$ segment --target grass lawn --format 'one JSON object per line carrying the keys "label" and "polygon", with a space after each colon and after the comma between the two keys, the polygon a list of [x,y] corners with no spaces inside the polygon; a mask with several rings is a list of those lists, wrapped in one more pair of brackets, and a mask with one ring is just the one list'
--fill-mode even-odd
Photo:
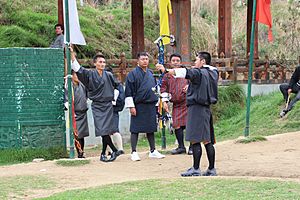
{"label": "grass lawn", "polygon": [[148,180],[141,181],[128,182],[81,190],[74,190],[56,194],[45,199],[51,200],[74,199],[118,199],[122,200],[131,199],[212,199],[216,200],[231,199],[247,200],[268,199],[284,199],[282,200],[291,199],[300,199],[300,184],[290,182],[270,180],[266,181],[253,181],[242,179],[231,179],[209,178],[182,178],[178,179]]}
{"label": "grass lawn", "polygon": [[17,176],[13,177],[2,177],[0,180],[0,189],[1,187],[0,194],[0,199],[23,199],[27,196],[25,196],[25,191],[32,190],[50,189],[55,187],[56,183],[52,181],[45,177],[39,176]]}

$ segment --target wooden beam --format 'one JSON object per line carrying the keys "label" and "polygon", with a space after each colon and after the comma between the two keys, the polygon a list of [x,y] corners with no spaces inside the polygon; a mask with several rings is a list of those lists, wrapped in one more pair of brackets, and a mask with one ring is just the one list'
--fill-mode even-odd
{"label": "wooden beam", "polygon": [[232,24],[231,20],[232,10],[232,0],[219,0],[219,7],[218,26],[218,51],[219,57],[221,53],[225,53],[225,57],[231,57],[232,53]]}
{"label": "wooden beam", "polygon": [[64,22],[63,11],[63,0],[58,0],[58,24],[62,24],[60,25],[64,26]]}
{"label": "wooden beam", "polygon": [[136,58],[138,52],[144,51],[144,27],[143,8],[143,0],[132,0],[131,3],[131,9],[132,29],[132,58]]}
{"label": "wooden beam", "polygon": [[169,17],[170,30],[170,34],[174,34],[176,41],[176,46],[172,47],[168,47],[168,53],[172,53],[176,52],[181,54],[183,63],[184,62],[190,62],[191,60],[191,0],[171,0],[172,6],[172,13]]}
{"label": "wooden beam", "polygon": [[[246,56],[248,57],[250,50],[251,31],[252,20],[253,4],[253,0],[248,0],[247,9],[247,51]],[[258,59],[258,24],[259,23],[255,22],[255,30],[254,47],[254,58],[257,59]]]}

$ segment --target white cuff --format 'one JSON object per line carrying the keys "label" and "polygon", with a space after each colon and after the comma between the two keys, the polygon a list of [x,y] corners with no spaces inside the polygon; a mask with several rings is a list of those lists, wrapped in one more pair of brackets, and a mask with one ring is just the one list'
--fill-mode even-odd
{"label": "white cuff", "polygon": [[186,77],[187,69],[183,68],[178,68],[174,69],[175,73],[175,76],[173,77],[178,78],[185,78]]}
{"label": "white cuff", "polygon": [[116,105],[117,99],[119,95],[119,91],[116,89],[114,89],[114,100],[112,102],[113,105]]}
{"label": "white cuff", "polygon": [[72,62],[71,66],[72,68],[75,72],[78,72],[81,66],[80,65],[76,59]]}
{"label": "white cuff", "polygon": [[125,107],[128,108],[135,107],[133,100],[133,98],[131,97],[126,97],[125,100]]}

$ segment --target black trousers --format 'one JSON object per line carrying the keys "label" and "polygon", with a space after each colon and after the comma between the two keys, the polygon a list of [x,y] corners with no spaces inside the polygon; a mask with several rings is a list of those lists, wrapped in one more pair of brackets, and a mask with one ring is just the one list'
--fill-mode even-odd
{"label": "black trousers", "polygon": [[[296,94],[296,97],[292,100],[289,102],[287,109],[287,111],[289,111],[294,107],[296,102],[300,100],[300,91],[297,87],[293,87],[292,89],[292,93]],[[284,83],[280,85],[280,90],[283,95],[285,102],[287,102],[288,98],[288,93],[289,85],[288,83]]]}

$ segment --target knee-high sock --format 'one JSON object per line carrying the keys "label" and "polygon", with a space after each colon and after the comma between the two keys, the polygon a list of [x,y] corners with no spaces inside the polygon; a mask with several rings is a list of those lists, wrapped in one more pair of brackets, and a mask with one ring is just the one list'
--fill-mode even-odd
{"label": "knee-high sock", "polygon": [[117,152],[117,150],[113,143],[112,142],[111,137],[108,135],[104,135],[106,136],[102,136],[102,140],[104,145],[103,144],[102,154],[105,154],[106,149],[107,145],[111,148],[113,152]]}
{"label": "knee-high sock", "polygon": [[107,145],[107,141],[105,139],[103,135],[102,138],[102,150],[101,154],[104,155],[106,154]]}
{"label": "knee-high sock", "polygon": [[152,133],[146,133],[150,148],[150,152],[152,153],[155,149],[155,139],[153,131]]}
{"label": "knee-high sock", "polygon": [[192,145],[193,155],[193,165],[194,169],[199,169],[201,156],[202,154],[202,150],[201,145],[200,143],[196,143]]}
{"label": "knee-high sock", "polygon": [[118,132],[114,133],[112,136],[112,140],[115,145],[116,145],[118,150],[123,150],[123,146],[122,137],[120,133]]}
{"label": "knee-high sock", "polygon": [[131,139],[130,137],[131,141],[131,146],[132,152],[135,152],[136,150],[138,139],[139,134],[137,133],[131,133]]}
{"label": "knee-high sock", "polygon": [[179,148],[183,148],[185,147],[184,144],[184,138],[183,129],[181,126],[179,129],[175,129],[175,135],[178,142],[178,146]]}
{"label": "knee-high sock", "polygon": [[210,169],[210,170],[214,168],[215,160],[215,149],[212,143],[209,143],[205,145],[207,156],[209,162],[209,166],[208,169]]}

